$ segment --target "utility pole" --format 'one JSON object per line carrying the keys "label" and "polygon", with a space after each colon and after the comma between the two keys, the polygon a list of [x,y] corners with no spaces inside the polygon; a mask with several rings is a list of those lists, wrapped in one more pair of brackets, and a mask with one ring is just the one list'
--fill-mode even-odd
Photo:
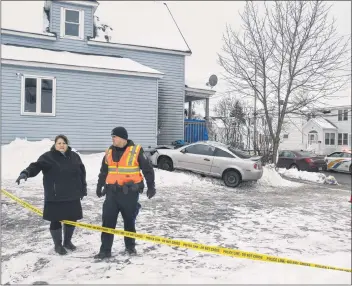
{"label": "utility pole", "polygon": [[255,85],[254,102],[254,141],[253,139],[254,154],[257,155],[256,153],[257,145],[257,112],[256,108],[257,100],[257,64],[255,61]]}

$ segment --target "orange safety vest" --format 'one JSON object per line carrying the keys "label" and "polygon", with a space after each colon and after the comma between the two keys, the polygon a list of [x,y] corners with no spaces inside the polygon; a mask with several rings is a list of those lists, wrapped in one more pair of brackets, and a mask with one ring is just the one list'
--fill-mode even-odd
{"label": "orange safety vest", "polygon": [[140,145],[136,145],[127,147],[121,158],[118,162],[113,161],[112,154],[112,148],[106,149],[105,162],[108,166],[108,174],[106,180],[106,184],[113,184],[117,183],[119,185],[123,185],[128,182],[139,183],[144,180],[143,179],[138,162],[138,158],[141,146]]}

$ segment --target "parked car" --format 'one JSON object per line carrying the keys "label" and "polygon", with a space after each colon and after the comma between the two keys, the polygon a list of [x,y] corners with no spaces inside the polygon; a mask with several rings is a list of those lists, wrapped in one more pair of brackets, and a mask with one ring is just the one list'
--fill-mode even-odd
{"label": "parked car", "polygon": [[325,161],[327,165],[327,170],[332,171],[348,173],[348,172],[352,174],[351,162],[351,158],[352,154],[351,155],[351,150],[345,150],[341,152],[335,152],[326,156]]}
{"label": "parked car", "polygon": [[318,156],[314,154],[307,151],[289,150],[283,150],[279,152],[277,164],[277,168],[295,169],[305,171],[316,171],[314,172],[323,171],[327,171],[327,165],[325,161],[323,156]]}
{"label": "parked car", "polygon": [[155,150],[150,157],[153,165],[163,170],[172,171],[176,169],[189,171],[212,177],[222,178],[226,186],[233,187],[237,187],[241,182],[248,181],[257,181],[262,177],[263,171],[261,161],[260,162],[261,157],[253,157],[242,151],[233,148],[227,145],[218,142],[208,141],[201,141],[180,147],[176,149],[172,148],[168,149],[164,148]]}

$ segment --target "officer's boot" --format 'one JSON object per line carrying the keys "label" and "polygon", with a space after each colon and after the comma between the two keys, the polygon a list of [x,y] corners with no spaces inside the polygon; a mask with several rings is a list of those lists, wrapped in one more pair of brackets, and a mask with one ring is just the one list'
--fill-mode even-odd
{"label": "officer's boot", "polygon": [[63,246],[68,249],[73,251],[76,250],[76,246],[72,244],[71,240],[75,229],[75,226],[68,225],[64,224],[64,230],[63,228],[64,234],[64,241]]}
{"label": "officer's boot", "polygon": [[129,238],[125,237],[125,251],[130,255],[136,255],[137,253],[137,252],[135,248],[135,239],[131,238]]}
{"label": "officer's boot", "polygon": [[67,253],[66,249],[62,246],[62,228],[58,228],[60,229],[50,230],[50,231],[52,238],[54,242],[55,248],[55,252],[56,252],[61,255],[63,255],[67,254]]}

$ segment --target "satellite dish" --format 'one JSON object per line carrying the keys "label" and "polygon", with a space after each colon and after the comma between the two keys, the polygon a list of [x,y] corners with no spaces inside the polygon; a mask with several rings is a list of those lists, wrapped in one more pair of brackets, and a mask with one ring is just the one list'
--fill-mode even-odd
{"label": "satellite dish", "polygon": [[214,75],[211,75],[207,84],[208,85],[212,87],[212,88],[217,84],[218,80],[217,76],[213,74]]}

